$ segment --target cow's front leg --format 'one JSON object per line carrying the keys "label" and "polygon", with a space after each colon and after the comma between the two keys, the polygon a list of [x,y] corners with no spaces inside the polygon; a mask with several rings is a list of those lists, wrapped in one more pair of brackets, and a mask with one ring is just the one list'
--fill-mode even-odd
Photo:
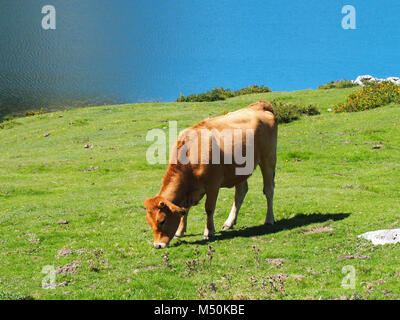
{"label": "cow's front leg", "polygon": [[214,236],[215,231],[213,219],[213,215],[215,210],[217,198],[218,196],[218,189],[211,192],[207,193],[207,196],[205,204],[205,208],[207,216],[207,221],[203,237],[206,240],[212,239]]}
{"label": "cow's front leg", "polygon": [[188,216],[187,212],[183,217],[181,217],[180,223],[178,229],[175,234],[175,238],[179,238],[183,236],[186,231],[187,221],[187,214]]}

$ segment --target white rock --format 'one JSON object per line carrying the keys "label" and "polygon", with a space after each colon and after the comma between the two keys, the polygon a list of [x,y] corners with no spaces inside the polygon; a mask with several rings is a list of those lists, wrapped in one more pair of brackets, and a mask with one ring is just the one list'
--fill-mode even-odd
{"label": "white rock", "polygon": [[369,240],[375,245],[380,245],[392,243],[399,243],[400,241],[400,229],[387,229],[385,230],[380,230],[367,232],[358,236],[358,238],[363,238]]}
{"label": "white rock", "polygon": [[385,80],[388,81],[389,81],[398,85],[400,85],[400,78],[398,77],[389,77]]}
{"label": "white rock", "polygon": [[389,77],[385,79],[376,78],[370,75],[361,75],[357,77],[356,80],[352,80],[353,83],[361,86],[365,86],[363,82],[373,82],[371,81],[378,82],[389,81],[398,85],[400,85],[400,78],[398,77]]}
{"label": "white rock", "polygon": [[356,85],[364,86],[363,80],[364,81],[370,82],[372,81],[376,81],[377,79],[370,75],[361,75],[356,78],[356,80],[352,83],[358,84]]}

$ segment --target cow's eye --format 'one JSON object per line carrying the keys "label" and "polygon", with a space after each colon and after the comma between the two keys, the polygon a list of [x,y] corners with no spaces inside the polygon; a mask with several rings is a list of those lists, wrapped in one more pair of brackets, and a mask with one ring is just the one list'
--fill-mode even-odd
{"label": "cow's eye", "polygon": [[159,223],[159,225],[161,228],[164,224],[166,220],[165,218],[164,220]]}

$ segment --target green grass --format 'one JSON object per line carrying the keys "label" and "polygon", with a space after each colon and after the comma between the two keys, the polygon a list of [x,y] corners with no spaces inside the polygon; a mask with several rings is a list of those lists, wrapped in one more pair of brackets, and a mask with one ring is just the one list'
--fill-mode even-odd
{"label": "green grass", "polygon": [[[357,235],[367,231],[399,226],[400,136],[400,106],[393,104],[365,112],[336,114],[326,111],[333,105],[344,101],[354,88],[323,90],[309,90],[248,95],[211,103],[163,103],[83,108],[16,119],[12,125],[0,130],[0,299],[320,299],[334,299],[342,297],[364,299],[400,299],[400,245],[373,246],[365,240],[357,239]],[[145,140],[147,130],[154,128],[168,129],[164,120],[178,120],[179,130],[192,125],[203,119],[238,109],[260,99],[284,101],[304,105],[315,104],[322,114],[279,125],[275,202],[276,225],[268,229],[261,227],[266,214],[266,202],[262,192],[262,179],[258,168],[249,181],[249,190],[234,230],[218,233],[211,244],[214,251],[211,265],[208,243],[202,241],[205,219],[203,201],[189,212],[187,237],[171,242],[171,247],[164,250],[154,250],[152,231],[145,221],[144,198],[153,196],[158,192],[165,165],[148,165],[145,158],[146,149],[152,143]],[[74,261],[81,265],[73,274],[57,274],[56,282],[65,285],[49,290],[41,288],[44,265],[64,266]],[[232,205],[234,189],[224,189],[220,192],[215,218],[216,227],[219,231]],[[356,289],[341,288],[342,268],[351,264],[356,270]],[[339,260],[342,255],[368,255],[370,259]],[[266,258],[286,258],[281,267],[266,262]],[[71,249],[73,254],[57,257],[60,249]],[[163,255],[168,252],[169,266],[165,267]],[[315,228],[322,228],[320,233],[309,233]],[[382,149],[371,149],[376,144],[384,145]],[[58,224],[59,220],[67,220],[69,224]],[[97,170],[85,172],[89,167]],[[92,149],[83,147],[92,144]]]}

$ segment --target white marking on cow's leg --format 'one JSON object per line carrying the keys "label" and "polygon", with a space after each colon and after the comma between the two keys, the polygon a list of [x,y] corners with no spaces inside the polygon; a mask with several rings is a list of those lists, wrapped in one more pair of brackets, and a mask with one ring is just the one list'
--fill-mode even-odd
{"label": "white marking on cow's leg", "polygon": [[216,191],[208,192],[205,204],[205,206],[207,217],[207,221],[206,226],[204,232],[203,239],[207,240],[214,237],[215,227],[214,229],[213,215],[215,210],[218,193],[218,188]]}
{"label": "white marking on cow's leg", "polygon": [[275,165],[276,161],[275,157],[266,162],[260,163],[260,166],[262,171],[264,186],[263,191],[267,199],[268,208],[267,211],[267,215],[264,224],[268,224],[272,225],[274,224],[273,201],[275,182],[274,183],[275,173]]}
{"label": "white marking on cow's leg", "polygon": [[233,205],[229,215],[222,228],[223,230],[227,230],[232,228],[234,224],[236,224],[238,213],[245,197],[248,191],[248,184],[247,180],[246,180],[241,183],[235,186],[235,197]]}
{"label": "white marking on cow's leg", "polygon": [[183,236],[186,231],[187,221],[187,213],[181,218],[180,223],[177,232],[175,234],[175,238],[179,238]]}

